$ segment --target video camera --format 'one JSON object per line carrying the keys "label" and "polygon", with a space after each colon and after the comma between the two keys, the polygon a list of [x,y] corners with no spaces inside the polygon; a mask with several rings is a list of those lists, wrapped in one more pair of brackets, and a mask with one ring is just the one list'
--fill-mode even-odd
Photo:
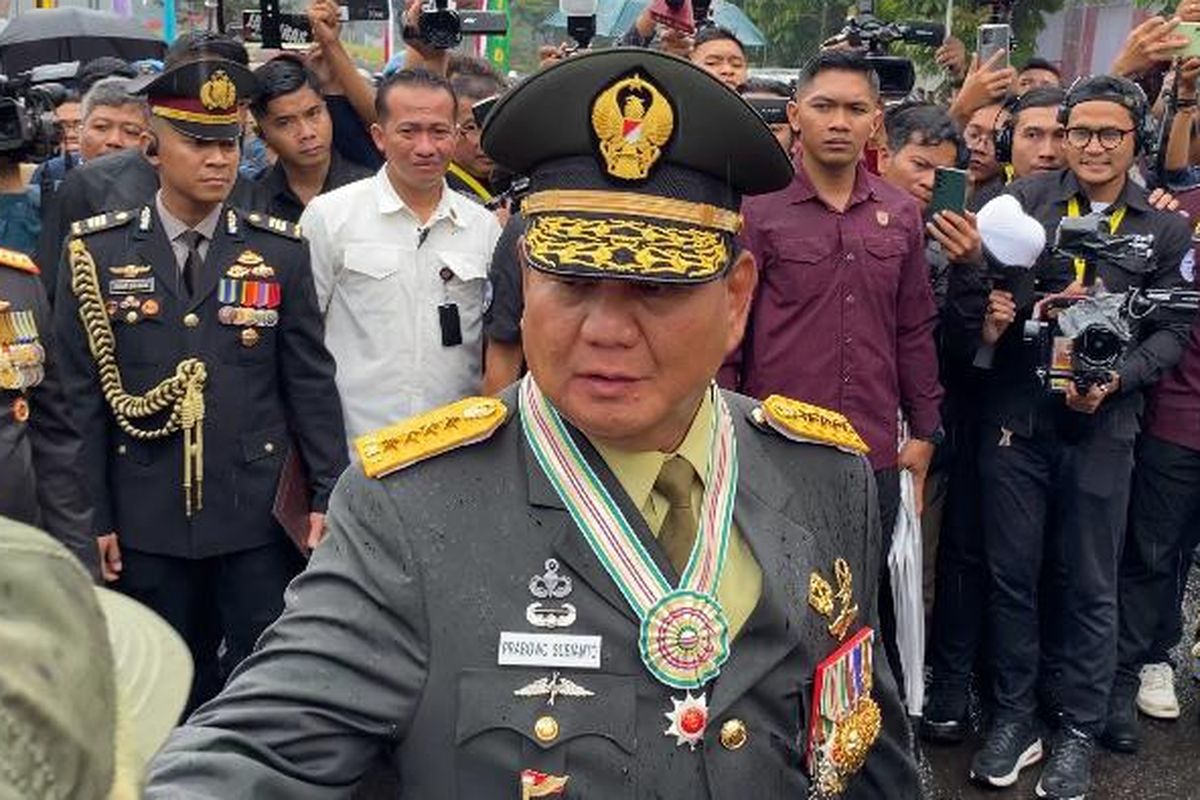
{"label": "video camera", "polygon": [[12,161],[43,161],[55,155],[60,136],[55,121],[55,108],[66,96],[66,89],[58,82],[38,82],[34,69],[12,77],[0,76],[0,156]]}
{"label": "video camera", "polygon": [[936,48],[943,44],[946,33],[945,26],[939,23],[923,22],[884,22],[874,15],[874,0],[858,0],[857,14],[848,18],[846,25],[840,33],[825,42],[825,46],[846,42],[856,48],[864,48],[868,61],[879,77],[881,93],[885,100],[903,99],[911,92],[916,80],[915,67],[910,59],[888,55],[888,45],[897,42]]}
{"label": "video camera", "polygon": [[1135,290],[1122,294],[1107,293],[1095,279],[1099,266],[1110,264],[1132,272],[1146,271],[1154,254],[1152,235],[1116,235],[1109,233],[1108,218],[1099,213],[1083,217],[1063,219],[1058,227],[1053,252],[1057,255],[1084,262],[1083,284],[1088,294],[1049,296],[1036,305],[1033,317],[1024,324],[1023,340],[1034,348],[1037,376],[1049,391],[1063,393],[1072,382],[1080,393],[1086,393],[1090,387],[1107,383],[1135,341],[1135,325],[1155,313],[1188,312],[1200,307],[1200,292],[1180,290]]}
{"label": "video camera", "polygon": [[507,33],[507,15],[503,12],[475,11],[458,11],[455,0],[428,0],[423,4],[417,25],[417,33],[421,41],[436,49],[450,49],[459,45],[465,35],[502,35]]}

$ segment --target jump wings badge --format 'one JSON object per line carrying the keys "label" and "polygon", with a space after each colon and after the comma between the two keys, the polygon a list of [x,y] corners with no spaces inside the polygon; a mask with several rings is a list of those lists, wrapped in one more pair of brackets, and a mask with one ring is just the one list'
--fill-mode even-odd
{"label": "jump wings badge", "polygon": [[547,697],[547,705],[553,706],[558,696],[578,698],[592,697],[595,693],[568,679],[561,677],[559,672],[555,671],[549,678],[541,678],[529,684],[514,691],[514,695],[520,697]]}
{"label": "jump wings badge", "polygon": [[633,181],[647,178],[651,169],[662,157],[662,150],[674,132],[675,112],[665,95],[648,79],[635,73],[609,86],[594,101],[592,109],[592,124],[608,174],[619,179]]}

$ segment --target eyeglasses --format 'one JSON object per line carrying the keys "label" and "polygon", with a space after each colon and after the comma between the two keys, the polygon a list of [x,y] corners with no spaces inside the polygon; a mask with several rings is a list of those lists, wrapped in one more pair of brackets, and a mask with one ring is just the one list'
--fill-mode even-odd
{"label": "eyeglasses", "polygon": [[1070,127],[1066,132],[1068,143],[1077,149],[1083,150],[1089,146],[1092,141],[1093,137],[1097,139],[1104,150],[1113,150],[1119,147],[1126,135],[1133,132],[1133,129],[1105,128],[1096,130],[1084,127]]}

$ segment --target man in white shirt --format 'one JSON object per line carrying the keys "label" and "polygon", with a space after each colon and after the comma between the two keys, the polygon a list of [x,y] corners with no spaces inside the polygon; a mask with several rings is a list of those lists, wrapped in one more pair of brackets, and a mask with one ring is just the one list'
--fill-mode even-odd
{"label": "man in white shirt", "polygon": [[482,317],[491,296],[486,273],[501,228],[490,212],[446,187],[445,174],[457,141],[456,98],[450,83],[430,72],[405,70],[384,79],[378,90],[372,136],[387,161],[376,175],[314,198],[299,220],[310,244],[319,305],[325,317],[326,343],[337,363],[337,380],[349,439],[402,418],[480,391],[482,376]]}

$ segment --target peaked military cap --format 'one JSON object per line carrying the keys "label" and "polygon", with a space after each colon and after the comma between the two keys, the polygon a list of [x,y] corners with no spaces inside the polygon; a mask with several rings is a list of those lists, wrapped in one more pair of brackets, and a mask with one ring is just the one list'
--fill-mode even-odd
{"label": "peaked military cap", "polygon": [[527,221],[525,248],[530,265],[538,270],[567,276],[615,278],[653,282],[700,283],[723,275],[733,259],[735,238],[741,227],[741,197],[782,189],[794,176],[791,160],[757,112],[726,85],[686,60],[642,48],[614,48],[573,57],[532,76],[497,103],[484,124],[482,147],[499,164],[530,179],[530,192],[521,205]]}
{"label": "peaked military cap", "polygon": [[208,140],[233,140],[240,134],[239,104],[250,100],[257,85],[252,73],[241,64],[223,59],[204,58],[179,64],[159,74],[134,82],[133,92],[146,95],[152,114],[165,120],[180,132],[192,138]]}

